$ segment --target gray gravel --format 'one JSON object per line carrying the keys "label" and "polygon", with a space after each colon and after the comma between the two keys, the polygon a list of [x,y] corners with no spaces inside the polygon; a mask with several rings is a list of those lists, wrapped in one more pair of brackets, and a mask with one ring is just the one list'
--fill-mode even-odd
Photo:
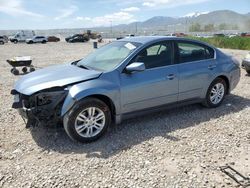
{"label": "gray gravel", "polygon": [[[243,70],[240,83],[231,95],[227,97],[221,107],[214,109],[204,108],[197,104],[165,111],[125,121],[120,125],[112,127],[104,137],[94,143],[86,144],[75,143],[69,139],[62,128],[52,128],[38,127],[26,129],[23,121],[16,111],[11,109],[12,97],[9,93],[14,83],[19,77],[9,73],[10,67],[5,60],[14,56],[23,55],[32,55],[34,64],[38,67],[43,67],[53,64],[58,64],[75,60],[89,53],[92,49],[92,44],[67,44],[63,42],[55,43],[27,45],[23,44],[8,44],[0,46],[0,145],[0,187],[108,187],[234,187],[238,185],[220,171],[218,167],[229,164],[246,176],[250,176],[250,78]],[[246,55],[247,51],[231,50],[222,50],[228,53],[232,54],[240,60]]]}

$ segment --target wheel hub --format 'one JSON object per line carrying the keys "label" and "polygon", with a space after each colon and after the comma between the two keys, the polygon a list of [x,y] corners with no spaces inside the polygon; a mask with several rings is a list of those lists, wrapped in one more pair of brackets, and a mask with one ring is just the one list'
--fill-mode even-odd
{"label": "wheel hub", "polygon": [[79,113],[75,121],[75,127],[76,131],[80,136],[85,137],[92,137],[96,135],[101,132],[105,124],[105,117],[104,112],[100,109],[96,107],[90,107],[86,109]]}
{"label": "wheel hub", "polygon": [[213,104],[217,104],[220,103],[224,96],[225,88],[224,90],[224,85],[222,83],[218,83],[216,84],[215,84],[211,90],[210,96],[210,100]]}

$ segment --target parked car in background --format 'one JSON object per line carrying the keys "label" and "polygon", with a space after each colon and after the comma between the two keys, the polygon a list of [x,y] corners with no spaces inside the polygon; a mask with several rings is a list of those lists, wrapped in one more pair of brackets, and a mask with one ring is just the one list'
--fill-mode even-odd
{"label": "parked car in background", "polygon": [[171,36],[182,37],[189,36],[187,34],[183,33],[174,33],[172,34],[171,35]]}
{"label": "parked car in background", "polygon": [[3,37],[5,43],[8,43],[9,39],[6,35],[1,36]]}
{"label": "parked car in background", "polygon": [[125,38],[135,37],[135,35],[133,34],[128,34],[124,37],[118,37],[115,39],[119,40]]}
{"label": "parked car in background", "polygon": [[33,31],[27,30],[23,30],[18,32],[13,36],[9,37],[9,40],[14,43],[16,44],[16,43],[20,42],[24,42],[27,40],[25,39],[33,38],[31,37],[35,36],[35,32]]}
{"label": "parked car in background", "polygon": [[87,35],[81,34],[75,34],[75,35],[65,38],[66,42],[72,43],[79,42],[85,42],[89,41],[89,37]]}
{"label": "parked car in background", "polygon": [[60,40],[61,39],[55,36],[48,36],[47,38],[48,42],[59,42]]}
{"label": "parked car in background", "polygon": [[240,36],[236,34],[228,34],[227,37],[231,38]]}
{"label": "parked car in background", "polygon": [[45,43],[49,40],[45,37],[43,36],[34,36],[33,38],[27,39],[26,40],[27,45],[28,44],[37,43]]}
{"label": "parked car in background", "polygon": [[66,43],[67,42],[71,39],[75,37],[82,35],[80,34],[76,34],[72,35],[68,37],[65,38]]}
{"label": "parked car in background", "polygon": [[225,34],[221,33],[216,33],[218,34],[215,34],[212,36],[217,37],[225,37]]}
{"label": "parked car in background", "polygon": [[241,33],[241,37],[250,37],[250,33]]}
{"label": "parked car in background", "polygon": [[242,68],[244,68],[249,75],[250,73],[250,51],[243,60],[242,63]]}
{"label": "parked car in background", "polygon": [[233,58],[223,53],[219,50],[205,43],[194,40],[174,37],[151,36],[149,37],[135,37],[125,38],[108,44],[96,50],[85,58],[68,64],[53,66],[36,71],[24,76],[16,82],[14,89],[10,92],[16,96],[12,108],[19,109],[20,114],[28,119],[28,123],[33,125],[38,122],[48,124],[63,121],[64,129],[70,138],[82,142],[88,142],[98,139],[107,129],[111,125],[112,121],[119,123],[124,119],[143,112],[162,109],[163,107],[191,103],[202,103],[205,107],[214,108],[220,106],[223,101],[224,97],[234,89],[238,83],[240,78],[240,70],[239,63]]}
{"label": "parked car in background", "polygon": [[5,40],[3,36],[0,36],[0,44],[2,44],[2,46],[5,42]]}

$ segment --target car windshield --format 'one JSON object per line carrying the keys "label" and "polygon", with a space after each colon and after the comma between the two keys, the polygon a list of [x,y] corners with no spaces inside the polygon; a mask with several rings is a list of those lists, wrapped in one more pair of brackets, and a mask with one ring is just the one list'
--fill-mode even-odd
{"label": "car windshield", "polygon": [[88,69],[94,69],[104,71],[109,71],[113,69],[118,65],[133,51],[141,45],[140,43],[121,41],[117,41],[106,45],[96,50],[85,58],[81,60],[77,63],[77,66],[84,67]]}

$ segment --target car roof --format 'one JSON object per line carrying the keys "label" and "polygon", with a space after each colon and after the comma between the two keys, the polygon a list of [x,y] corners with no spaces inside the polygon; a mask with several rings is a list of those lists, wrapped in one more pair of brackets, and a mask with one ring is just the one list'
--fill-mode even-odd
{"label": "car roof", "polygon": [[173,36],[139,36],[135,37],[132,37],[120,39],[119,41],[131,42],[135,42],[143,44],[146,44],[152,42],[159,42],[165,40],[180,40],[190,42],[194,42],[214,48],[213,46],[209,44],[198,40],[186,38]]}
{"label": "car roof", "polygon": [[132,37],[120,39],[119,41],[134,42],[145,44],[153,41],[159,40],[170,39],[174,38],[176,37],[162,36],[135,36],[137,37]]}

